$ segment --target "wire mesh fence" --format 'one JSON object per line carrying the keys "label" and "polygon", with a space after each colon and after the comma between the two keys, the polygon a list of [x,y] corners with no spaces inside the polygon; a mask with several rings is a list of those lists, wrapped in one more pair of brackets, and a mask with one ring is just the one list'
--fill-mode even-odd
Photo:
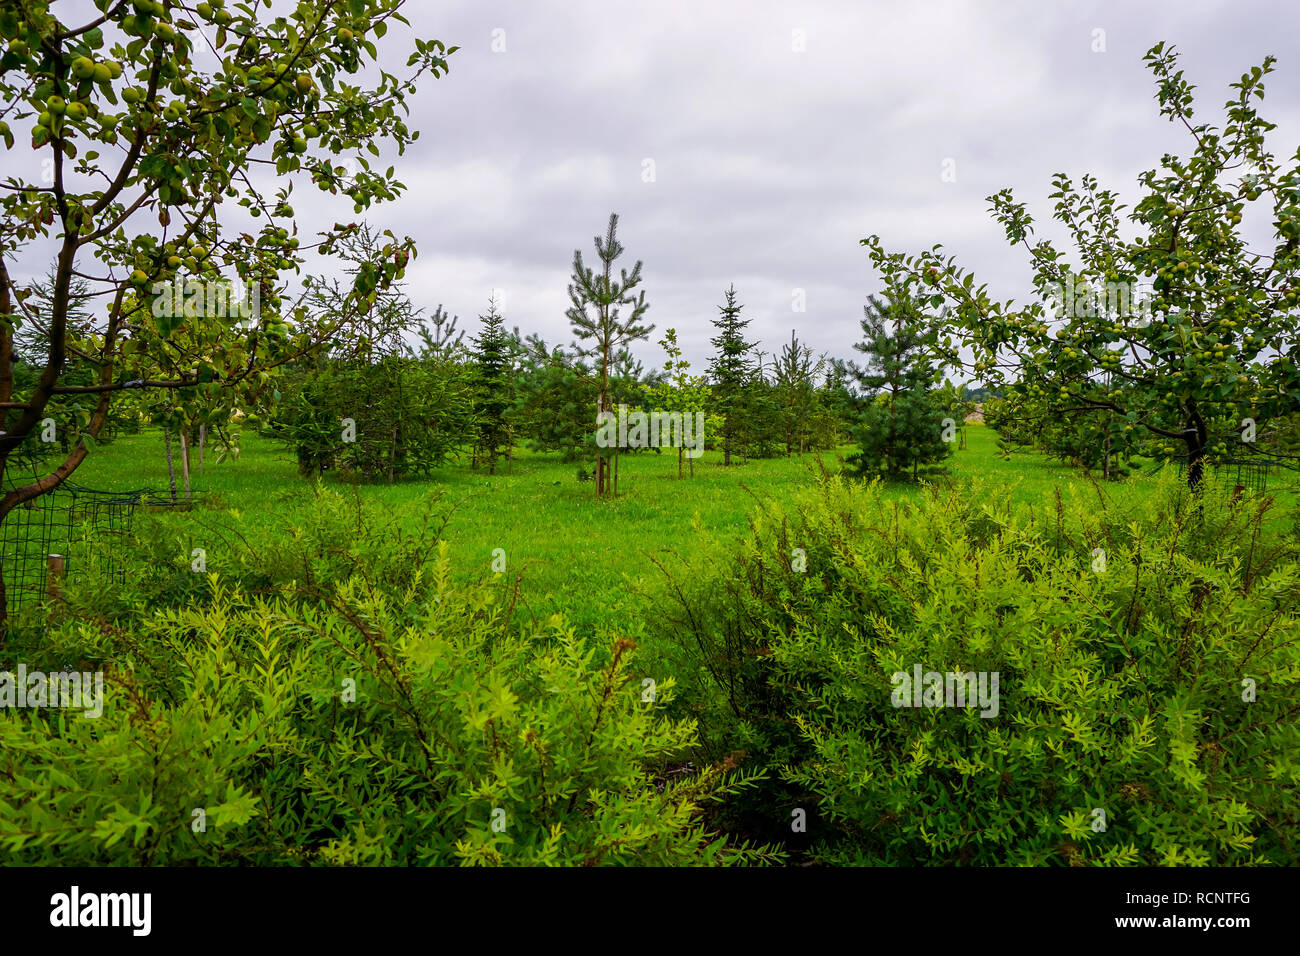
{"label": "wire mesh fence", "polygon": [[[204,499],[205,493],[192,493],[185,497],[146,489],[118,491],[94,489],[66,480],[51,491],[16,506],[0,524],[0,570],[3,574],[5,609],[10,616],[49,597],[52,571],[70,578],[91,577],[106,584],[124,584],[126,571],[120,562],[117,541],[130,534],[136,510],[188,511]],[[0,488],[1,494],[29,484],[47,472],[40,454],[33,453],[25,442],[10,460]]]}
{"label": "wire mesh fence", "polygon": [[[1245,458],[1231,458],[1208,461],[1203,465],[1202,483],[1212,488],[1219,488],[1231,494],[1238,494],[1244,491],[1254,494],[1262,494],[1267,491],[1270,480],[1275,482],[1281,477],[1283,472],[1291,470],[1291,464],[1281,459],[1264,455]],[[1179,479],[1185,477],[1189,465],[1185,456],[1178,459]]]}
{"label": "wire mesh fence", "polygon": [[145,493],[96,490],[66,481],[52,491],[19,505],[0,524],[0,566],[4,574],[6,609],[11,614],[26,606],[43,600],[49,594],[51,555],[60,556],[60,571],[66,575],[92,574],[106,583],[124,583],[124,568],[117,566],[112,540],[129,534],[134,513]]}

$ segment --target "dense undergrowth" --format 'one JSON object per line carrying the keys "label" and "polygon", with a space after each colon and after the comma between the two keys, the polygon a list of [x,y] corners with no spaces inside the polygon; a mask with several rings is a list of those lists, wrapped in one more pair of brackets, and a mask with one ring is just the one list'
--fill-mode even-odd
{"label": "dense undergrowth", "polygon": [[[681,559],[660,555],[662,586],[641,617],[593,629],[530,614],[516,576],[486,574],[477,583],[454,579],[442,532],[449,511],[431,497],[417,522],[324,488],[281,526],[227,533],[221,553],[201,562],[176,522],[144,516],[115,556],[126,579],[69,585],[42,627],[15,627],[0,654],[0,669],[103,671],[106,703],[99,719],[54,709],[0,709],[0,858],[12,863],[493,864],[1284,864],[1300,859],[1300,539],[1269,498],[1198,501],[1166,481],[1141,502],[1112,503],[1101,489],[1026,504],[993,487],[950,482],[906,501],[823,472],[790,501],[758,500],[741,540],[719,539]],[[995,708],[896,706],[895,676],[920,670],[999,676]]]}
{"label": "dense undergrowth", "polygon": [[[790,838],[816,861],[835,864],[1283,864],[1300,860],[1300,567],[1295,531],[1271,533],[1270,499],[1198,501],[1172,481],[1163,482],[1144,503],[1117,509],[1099,487],[1091,496],[1017,506],[992,486],[933,488],[915,502],[882,500],[880,485],[856,486],[826,474],[788,505],[765,503],[755,514],[746,538],[684,568],[665,567],[678,608],[653,645],[681,686],[675,707],[701,721],[709,752],[744,755],[740,763],[773,770],[763,789],[732,802],[729,824],[742,832],[770,833],[799,807],[809,815],[807,836]],[[996,714],[973,707],[895,706],[893,675],[926,671],[999,675]]]}

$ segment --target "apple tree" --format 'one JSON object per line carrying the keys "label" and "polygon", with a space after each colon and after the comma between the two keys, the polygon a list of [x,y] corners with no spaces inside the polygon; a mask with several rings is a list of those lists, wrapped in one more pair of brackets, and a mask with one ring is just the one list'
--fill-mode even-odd
{"label": "apple tree", "polygon": [[949,304],[957,337],[975,375],[990,384],[1008,383],[1010,392],[1050,403],[1051,414],[1065,418],[1085,415],[1105,431],[1108,452],[1125,455],[1139,445],[1168,455],[1183,450],[1189,485],[1199,490],[1206,461],[1249,449],[1255,426],[1295,411],[1300,387],[1297,365],[1297,303],[1300,299],[1300,154],[1280,162],[1265,144],[1272,125],[1256,112],[1275,59],[1269,57],[1232,84],[1221,128],[1194,119],[1192,88],[1177,67],[1177,51],[1158,43],[1145,59],[1155,78],[1160,113],[1187,132],[1189,156],[1163,155],[1159,166],[1140,175],[1141,198],[1127,215],[1116,194],[1086,175],[1078,185],[1062,173],[1053,178],[1054,218],[1072,239],[1070,256],[1046,239],[1035,239],[1033,218],[1008,188],[990,197],[991,209],[1010,243],[1023,249],[1031,261],[1037,300],[1022,307],[996,301],[940,245],[914,256],[886,250],[876,235],[862,241],[886,282],[929,294],[934,305]]}
{"label": "apple tree", "polygon": [[[0,131],[10,175],[0,183],[0,472],[37,426],[50,402],[79,403],[78,431],[67,455],[46,474],[2,485],[0,522],[21,504],[55,488],[78,468],[104,427],[114,397],[135,390],[169,390],[211,405],[258,402],[278,367],[317,348],[335,331],[312,322],[289,282],[309,251],[330,256],[349,223],[300,241],[290,194],[298,183],[346,198],[353,214],[400,195],[404,184],[369,163],[385,139],[400,153],[419,135],[404,123],[407,100],[424,74],[440,77],[454,48],[416,38],[403,79],[391,74],[376,44],[401,23],[404,0],[291,0],[257,3],[95,0],[98,13],[74,24],[59,18],[77,6],[45,0],[6,0],[0,11]],[[382,290],[402,275],[414,243],[394,238],[352,276],[353,314],[363,314]],[[17,387],[12,372],[13,337],[26,323],[41,327],[49,348],[31,387]],[[45,275],[51,263],[25,268],[24,256],[52,256],[53,288],[46,315],[34,315],[33,287],[21,274]],[[70,323],[68,312],[74,276],[88,284],[92,322]],[[71,357],[96,369],[90,383],[65,380]],[[0,615],[6,603],[0,580]]]}

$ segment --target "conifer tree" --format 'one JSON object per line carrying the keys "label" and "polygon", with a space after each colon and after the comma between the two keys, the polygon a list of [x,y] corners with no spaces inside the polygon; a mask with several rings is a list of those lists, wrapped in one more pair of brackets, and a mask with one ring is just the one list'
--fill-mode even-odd
{"label": "conifer tree", "polygon": [[725,293],[726,304],[719,307],[720,315],[713,323],[719,334],[710,341],[717,350],[708,370],[717,411],[724,419],[723,440],[724,466],[730,465],[733,442],[739,430],[746,388],[751,378],[752,364],[747,356],[756,343],[745,342],[743,335],[749,321],[740,318],[742,306],[736,302],[737,294],[733,284]]}
{"label": "conifer tree", "polygon": [[798,342],[794,329],[791,338],[774,362],[774,388],[780,409],[780,424],[787,457],[796,449],[801,455],[809,443],[812,432],[814,414],[817,409],[816,378],[824,368],[823,360],[814,360],[812,350]]}
{"label": "conifer tree", "polygon": [[733,434],[733,449],[740,452],[743,461],[747,458],[769,458],[777,456],[783,441],[782,411],[775,383],[775,359],[770,374],[764,352],[758,351],[735,405],[735,417],[737,424]]}
{"label": "conifer tree", "polygon": [[952,453],[952,442],[945,439],[944,408],[934,391],[936,373],[931,355],[935,340],[935,325],[921,312],[921,303],[903,294],[889,295],[883,300],[870,295],[861,324],[864,340],[853,347],[868,356],[865,367],[847,364],[864,396],[864,408],[851,435],[861,450],[847,460],[861,474],[879,474],[897,478],[910,470],[915,478],[921,465],[938,462]]}
{"label": "conifer tree", "polygon": [[[616,238],[617,214],[611,214],[605,239],[594,237],[594,245],[601,264],[598,272],[585,266],[580,250],[575,250],[572,281],[568,289],[572,305],[566,312],[578,342],[591,343],[581,349],[581,355],[592,357],[598,379],[597,414],[612,413],[610,381],[621,352],[633,342],[645,338],[655,327],[640,322],[648,308],[643,290],[635,298],[631,292],[641,281],[642,262],[638,259],[630,272],[623,268],[617,281],[613,276],[613,263],[626,251]],[[615,466],[612,470],[608,453],[601,453],[597,458],[596,495],[617,494],[616,479],[617,448],[613,448]]]}
{"label": "conifer tree", "polygon": [[494,474],[497,457],[507,453],[512,441],[508,412],[512,405],[510,390],[513,359],[508,336],[495,297],[490,299],[488,313],[479,317],[483,328],[475,340],[474,360],[476,367],[475,400],[476,441],[474,461],[486,460],[490,474]]}
{"label": "conifer tree", "polygon": [[458,317],[445,313],[440,303],[426,323],[418,326],[417,333],[421,340],[423,354],[427,356],[447,357],[457,352],[461,347],[464,333],[456,328]]}
{"label": "conifer tree", "polygon": [[520,434],[533,450],[542,452],[559,451],[566,462],[580,461],[587,456],[591,445],[591,409],[596,401],[596,381],[587,365],[576,361],[561,348],[548,349],[540,339],[531,334],[517,379],[514,415]]}

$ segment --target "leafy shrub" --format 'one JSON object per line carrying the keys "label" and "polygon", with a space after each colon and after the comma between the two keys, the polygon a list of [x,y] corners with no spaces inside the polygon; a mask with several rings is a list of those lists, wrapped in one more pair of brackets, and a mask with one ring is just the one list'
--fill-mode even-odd
{"label": "leafy shrub", "polygon": [[[298,489],[277,494],[275,525],[250,526],[239,509],[227,508],[219,495],[204,502],[204,507],[175,514],[144,509],[136,514],[130,536],[77,541],[78,564],[90,566],[91,573],[74,576],[64,587],[64,607],[51,609],[56,621],[66,616],[101,620],[122,627],[163,607],[187,607],[207,600],[211,593],[209,571],[250,593],[278,591],[307,601],[331,592],[354,575],[404,590],[426,563],[454,509],[441,510],[442,494],[437,492],[394,511],[366,505],[356,492],[346,497],[317,483],[309,493]],[[96,574],[114,566],[121,569],[120,580],[111,582]],[[202,549],[201,563],[195,550]]]}
{"label": "leafy shrub", "polygon": [[[268,427],[268,433],[294,447],[302,474],[313,475],[332,468],[356,474],[366,481],[428,474],[431,469],[453,456],[470,438],[474,418],[472,368],[467,364],[447,358],[388,355],[374,361],[325,359],[321,368],[302,370],[285,382],[286,393]],[[354,434],[344,435],[343,420],[350,420]]]}
{"label": "leafy shrub", "polygon": [[[749,807],[788,822],[792,806],[816,807],[813,859],[837,864],[1233,864],[1298,862],[1300,831],[1300,571],[1294,534],[1280,535],[1269,499],[1196,502],[1169,479],[1150,500],[1125,512],[1106,499],[1054,501],[1045,508],[1015,508],[1004,489],[932,489],[918,505],[886,501],[878,484],[859,487],[827,475],[790,506],[762,509],[729,561],[706,573],[672,574],[681,609],[667,621],[681,651],[682,707],[731,717],[719,749],[738,743],[780,767],[785,786]],[[894,707],[892,675],[922,671],[999,674],[998,716],[982,718],[977,709]]]}
{"label": "leafy shrub", "polygon": [[[681,758],[695,743],[695,724],[666,717],[673,681],[664,679],[646,700],[628,640],[580,638],[560,617],[520,627],[497,587],[453,584],[445,544],[398,576],[388,573],[410,559],[401,542],[374,533],[357,536],[353,557],[370,572],[331,580],[322,568],[309,599],[298,587],[267,588],[258,596],[209,574],[206,593],[192,606],[135,613],[128,627],[72,613],[37,646],[22,648],[0,670],[23,660],[29,670],[103,669],[105,700],[102,717],[92,719],[70,711],[0,709],[0,861],[21,864],[733,864],[778,859],[770,850],[730,843],[707,832],[703,805],[753,784],[755,775],[727,774],[721,767],[685,774]],[[354,527],[347,501],[326,493],[311,510],[316,526],[299,542],[301,566],[321,558],[312,547]]]}

